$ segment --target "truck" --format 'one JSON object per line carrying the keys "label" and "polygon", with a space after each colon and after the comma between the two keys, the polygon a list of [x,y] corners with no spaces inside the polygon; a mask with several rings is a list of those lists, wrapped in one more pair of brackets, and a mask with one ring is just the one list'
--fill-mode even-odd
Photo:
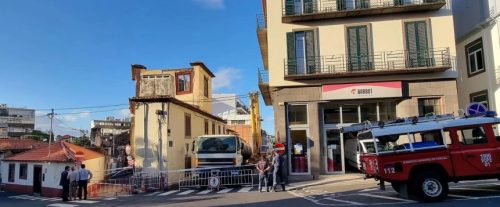
{"label": "truck", "polygon": [[363,130],[359,131],[357,135],[358,139],[371,139],[375,144],[375,151],[371,153],[364,153],[360,155],[361,169],[366,178],[373,178],[380,181],[380,188],[385,190],[385,182],[389,182],[394,190],[403,197],[426,202],[437,202],[446,198],[449,191],[449,182],[457,182],[467,180],[494,179],[500,179],[500,138],[498,125],[500,121],[495,112],[487,112],[479,116],[472,117],[468,116],[455,117],[451,115],[433,115],[421,118],[409,118],[388,124],[381,122],[376,124],[366,123]]}
{"label": "truck", "polygon": [[204,135],[196,138],[192,146],[193,158],[192,162],[195,168],[209,168],[232,167],[238,167],[244,165],[252,155],[252,151],[247,142],[236,135]]}

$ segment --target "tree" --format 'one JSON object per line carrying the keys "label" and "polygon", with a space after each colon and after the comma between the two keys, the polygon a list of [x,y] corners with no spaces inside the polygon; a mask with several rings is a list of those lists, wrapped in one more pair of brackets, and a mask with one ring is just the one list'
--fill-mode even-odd
{"label": "tree", "polygon": [[71,141],[70,142],[76,145],[77,145],[88,148],[89,147],[91,147],[91,143],[89,138],[87,137],[78,137],[80,138],[75,138]]}
{"label": "tree", "polygon": [[[44,132],[40,130],[33,130],[31,134],[28,136],[32,137],[32,139],[41,141],[48,142],[50,136],[49,133]],[[51,135],[53,135],[52,137],[54,138],[54,134]]]}

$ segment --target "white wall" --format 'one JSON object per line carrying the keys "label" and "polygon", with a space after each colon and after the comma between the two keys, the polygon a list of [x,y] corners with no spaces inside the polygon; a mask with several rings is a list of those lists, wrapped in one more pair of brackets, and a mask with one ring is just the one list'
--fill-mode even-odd
{"label": "white wall", "polygon": [[[1,169],[2,179],[2,183],[12,184],[32,186],[33,184],[33,173],[35,165],[42,165],[42,171],[45,175],[45,179],[42,182],[42,187],[53,188],[61,188],[59,185],[60,177],[61,173],[66,165],[72,165],[69,163],[42,163],[38,162],[34,163],[27,163],[28,165],[27,179],[19,179],[20,164],[24,164],[27,162],[3,162]],[[14,182],[9,182],[8,180],[9,164],[14,163],[16,164],[15,171],[15,176]]]}

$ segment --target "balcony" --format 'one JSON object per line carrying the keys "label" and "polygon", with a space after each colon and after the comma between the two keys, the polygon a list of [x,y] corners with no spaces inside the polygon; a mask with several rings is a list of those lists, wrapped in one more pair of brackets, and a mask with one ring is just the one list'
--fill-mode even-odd
{"label": "balcony", "polygon": [[267,70],[260,70],[259,68],[258,73],[258,81],[259,81],[258,85],[261,92],[261,94],[266,105],[268,106],[272,104],[271,93],[270,95],[269,78],[269,74]]}
{"label": "balcony", "polygon": [[309,21],[363,16],[400,13],[438,10],[446,4],[446,0],[315,0],[302,0],[301,3],[297,3],[293,0],[284,0],[283,5],[283,11],[282,22],[285,23]]}
{"label": "balcony", "polygon": [[442,72],[452,67],[452,60],[449,52],[449,48],[440,48],[438,49],[433,49],[414,51],[390,51],[376,52],[370,55],[351,57],[344,54],[340,55],[318,56],[314,56],[303,59],[284,59],[284,68],[285,80],[303,80],[323,78],[338,78],[383,75],[391,75],[417,73]]}
{"label": "balcony", "polygon": [[261,53],[262,58],[264,67],[267,71],[268,67],[268,50],[267,31],[267,20],[265,16],[266,15],[257,15],[257,35]]}

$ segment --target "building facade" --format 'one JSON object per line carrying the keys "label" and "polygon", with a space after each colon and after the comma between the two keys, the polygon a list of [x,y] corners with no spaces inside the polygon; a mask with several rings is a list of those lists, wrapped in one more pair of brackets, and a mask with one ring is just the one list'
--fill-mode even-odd
{"label": "building facade", "polygon": [[91,133],[90,137],[92,145],[96,146],[101,147],[103,143],[103,140],[107,139],[111,139],[121,134],[126,133],[130,131],[130,119],[116,119],[111,116],[103,120],[91,120]]}
{"label": "building facade", "polygon": [[75,166],[75,170],[80,168],[76,165],[77,161],[76,154],[82,154],[84,159],[80,162],[86,165],[86,169],[90,170],[93,174],[92,180],[96,181],[100,181],[104,180],[105,172],[105,162],[104,155],[76,145],[63,141],[59,141],[51,144],[50,149],[48,145],[27,151],[7,158],[2,161],[1,170],[2,181],[5,186],[6,191],[24,194],[29,194],[38,195],[46,197],[60,197],[62,193],[62,188],[59,184],[61,174],[66,166]]}
{"label": "building facade", "polygon": [[443,0],[366,0],[362,1],[348,0],[283,0],[277,1],[263,0],[263,14],[258,20],[257,33],[265,70],[259,76],[259,87],[266,105],[274,106],[276,139],[286,143],[289,174],[298,179],[316,179],[321,174],[345,173],[344,153],[353,153],[344,150],[344,142],[354,136],[341,133],[340,128],[355,123],[393,120],[398,117],[421,116],[431,113],[439,114],[458,112],[458,106],[456,84],[457,73],[454,68],[453,60],[455,55],[454,29],[452,12],[450,2]]}
{"label": "building facade", "polygon": [[487,106],[490,110],[498,110],[500,107],[500,102],[496,99],[500,97],[500,93],[499,89],[500,83],[498,79],[500,72],[499,68],[500,62],[500,26],[498,21],[500,21],[499,12],[500,1],[496,0],[480,0],[476,1],[456,0],[453,2],[457,55],[457,68],[459,75],[458,79],[459,103],[460,108],[465,109],[470,103],[475,102],[482,103]]}
{"label": "building facade", "polygon": [[131,138],[132,154],[134,155],[136,168],[148,171],[179,170],[191,167],[192,143],[197,136],[208,134],[224,134],[226,130],[225,121],[217,116],[212,115],[212,105],[211,101],[212,96],[211,85],[212,78],[216,76],[201,62],[193,62],[190,68],[149,70],[141,65],[132,65],[132,77],[136,82],[136,96],[130,99],[130,104],[132,116]]}
{"label": "building facade", "polygon": [[34,129],[35,123],[35,110],[31,109],[21,108],[15,108],[9,107],[5,104],[0,104],[0,138],[13,137],[11,138],[20,137],[26,135],[31,134]]}

